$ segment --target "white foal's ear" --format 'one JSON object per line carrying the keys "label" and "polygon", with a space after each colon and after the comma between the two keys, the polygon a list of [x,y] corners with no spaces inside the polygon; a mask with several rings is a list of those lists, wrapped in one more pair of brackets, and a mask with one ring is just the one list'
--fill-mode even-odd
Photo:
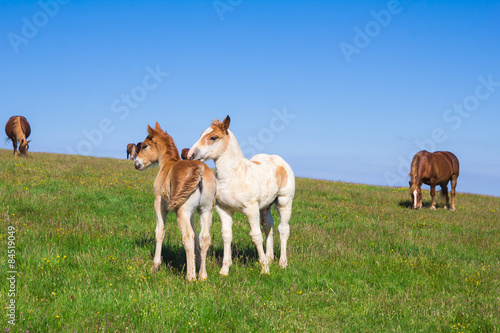
{"label": "white foal's ear", "polygon": [[221,129],[227,134],[228,134],[227,130],[228,130],[230,123],[230,119],[229,115],[227,115],[222,124],[222,125]]}

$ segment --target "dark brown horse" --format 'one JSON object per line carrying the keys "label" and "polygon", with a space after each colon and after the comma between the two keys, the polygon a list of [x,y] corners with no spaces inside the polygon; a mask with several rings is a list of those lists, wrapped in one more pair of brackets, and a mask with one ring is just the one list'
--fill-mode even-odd
{"label": "dark brown horse", "polygon": [[14,149],[14,155],[18,154],[17,153],[17,142],[20,141],[19,151],[22,156],[27,156],[27,152],[29,148],[29,141],[26,141],[30,134],[31,129],[29,124],[25,117],[21,116],[13,116],[9,118],[5,127],[5,132],[8,138],[7,139],[12,141]]}
{"label": "dark brown horse", "polygon": [[127,158],[128,160],[130,155],[130,160],[134,160],[137,155],[138,155],[140,151],[142,146],[142,142],[138,142],[137,144],[129,143],[127,146]]}
{"label": "dark brown horse", "polygon": [[136,155],[138,155],[142,147],[142,142],[138,142],[136,145]]}
{"label": "dark brown horse", "polygon": [[457,158],[453,153],[445,151],[440,151],[432,153],[424,150],[417,153],[412,160],[410,173],[411,179],[409,183],[410,187],[410,194],[412,198],[414,209],[422,208],[422,202],[421,187],[422,183],[430,185],[432,201],[431,209],[436,209],[435,204],[435,188],[438,184],[441,188],[442,195],[446,197],[446,209],[450,208],[449,201],[447,184],[451,180],[451,211],[455,211],[455,190],[457,183],[457,179],[459,175],[459,162]]}
{"label": "dark brown horse", "polygon": [[130,156],[130,160],[134,160],[137,154],[137,146],[135,144],[131,143],[130,142],[127,146],[126,152],[127,154],[127,158],[128,160]]}

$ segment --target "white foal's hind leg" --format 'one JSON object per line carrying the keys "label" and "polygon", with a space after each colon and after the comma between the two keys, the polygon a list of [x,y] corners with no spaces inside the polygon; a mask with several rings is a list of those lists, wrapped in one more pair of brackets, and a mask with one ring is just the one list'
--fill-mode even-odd
{"label": "white foal's hind leg", "polygon": [[255,245],[258,251],[259,261],[261,265],[261,274],[269,274],[269,261],[264,251],[263,246],[263,238],[259,223],[260,222],[259,215],[259,210],[257,206],[253,209],[249,208],[246,212],[250,227],[250,234],[251,238]]}
{"label": "white foal's hind leg", "polygon": [[156,196],[154,204],[156,215],[157,221],[156,232],[155,230],[156,242],[155,255],[153,261],[152,272],[157,271],[161,264],[161,254],[162,246],[165,234],[164,226],[164,222],[166,219],[167,211],[165,206],[160,196]]}
{"label": "white foal's hind leg", "polygon": [[279,197],[276,206],[279,214],[280,220],[278,230],[280,235],[280,239],[281,251],[279,263],[282,268],[286,268],[288,264],[287,259],[287,243],[289,236],[290,232],[289,221],[291,217],[292,207],[292,199],[285,197]]}
{"label": "white foal's hind leg", "polygon": [[263,228],[266,238],[266,255],[269,261],[275,260],[274,259],[273,243],[274,221],[271,212],[271,206],[269,206],[269,207],[262,211],[261,212],[261,219],[263,224]]}
{"label": "white foal's hind leg", "polygon": [[233,216],[233,212],[225,210],[216,204],[216,210],[221,219],[222,227],[223,251],[223,258],[222,267],[219,274],[224,276],[228,276],[229,268],[232,263],[231,245],[232,239],[232,230]]}

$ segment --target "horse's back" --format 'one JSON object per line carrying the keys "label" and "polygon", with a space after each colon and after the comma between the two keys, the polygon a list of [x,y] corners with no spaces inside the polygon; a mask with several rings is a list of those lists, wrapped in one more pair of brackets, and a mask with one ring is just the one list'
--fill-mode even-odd
{"label": "horse's back", "polygon": [[458,176],[459,174],[459,163],[458,159],[454,153],[447,151],[439,151],[434,153],[437,156],[447,161],[447,162],[450,166],[451,170],[450,171],[452,175],[454,175]]}
{"label": "horse's back", "polygon": [[[209,200],[204,200],[200,199],[200,204],[212,204],[216,189],[216,180],[214,174],[206,164],[200,161],[188,160],[180,160],[173,165],[167,178],[169,182],[166,186],[165,190],[170,192],[164,196],[170,198],[169,207],[170,210],[176,210],[185,203],[191,195],[195,192]],[[199,188],[199,194],[197,191]]]}
{"label": "horse's back", "polygon": [[25,135],[26,139],[27,138],[30,136],[31,130],[30,125],[25,117],[21,116],[19,116],[19,119],[22,130]]}
{"label": "horse's back", "polygon": [[11,116],[13,117],[10,117],[5,126],[5,132],[8,137],[8,138],[12,138],[13,134],[13,128],[14,122],[16,118],[16,116]]}
{"label": "horse's back", "polygon": [[251,162],[257,164],[256,168],[268,168],[267,173],[273,175],[275,181],[278,186],[279,190],[278,189],[279,194],[289,194],[293,195],[295,190],[295,177],[293,171],[290,166],[282,157],[278,155],[259,154],[252,157]]}
{"label": "horse's back", "polygon": [[29,124],[25,117],[21,116],[14,116],[10,117],[6,124],[5,128],[5,132],[8,137],[8,138],[12,139],[14,138],[16,133],[16,121],[18,121],[21,129],[21,130],[27,139],[31,133],[31,129]]}

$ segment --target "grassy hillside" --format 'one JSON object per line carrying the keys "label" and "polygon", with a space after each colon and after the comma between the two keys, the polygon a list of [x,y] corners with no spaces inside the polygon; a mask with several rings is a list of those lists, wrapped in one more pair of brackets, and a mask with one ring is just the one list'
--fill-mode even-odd
{"label": "grassy hillside", "polygon": [[[255,247],[250,239],[248,223],[242,215],[235,215],[233,262],[228,278],[218,276],[222,258],[222,244],[219,218],[215,213],[207,268],[209,276],[206,282],[187,283],[185,279],[185,254],[173,213],[168,216],[163,253],[164,263],[158,273],[151,274],[155,223],[152,186],[158,168],[139,172],[134,170],[132,161],[30,152],[30,158],[13,158],[11,150],[0,150],[0,301],[2,305],[0,329],[16,332],[60,332],[64,331],[143,332],[169,331],[184,332],[257,332],[261,331],[318,332],[417,332],[500,332],[500,198],[457,193],[457,212],[441,210],[428,210],[430,199],[428,192],[424,192],[424,210],[411,211],[407,188],[396,189],[298,178],[288,249],[289,268],[283,270],[274,262],[269,276],[260,276]],[[15,325],[9,324],[10,302],[15,301]],[[9,256],[9,248],[15,249],[15,264]],[[279,254],[279,237],[275,237],[275,254]]]}

